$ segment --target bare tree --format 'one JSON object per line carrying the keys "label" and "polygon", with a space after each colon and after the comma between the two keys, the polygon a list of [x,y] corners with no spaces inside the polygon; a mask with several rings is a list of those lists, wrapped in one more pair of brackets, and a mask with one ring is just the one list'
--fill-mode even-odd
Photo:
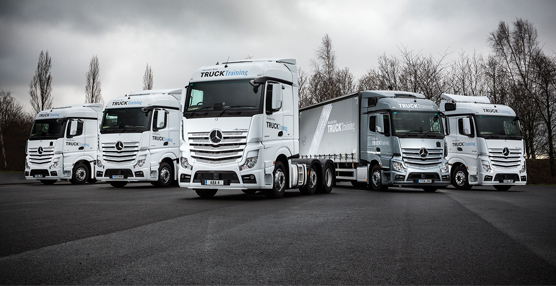
{"label": "bare tree", "polygon": [[52,102],[53,100],[51,92],[52,92],[51,59],[47,50],[45,54],[42,50],[41,51],[38,62],[36,71],[29,86],[29,94],[31,98],[30,101],[32,107],[35,114],[43,110],[47,109],[52,108]]}
{"label": "bare tree", "polygon": [[373,69],[369,69],[366,74],[361,77],[358,82],[357,86],[357,90],[360,91],[371,90],[375,90],[380,89],[379,86],[379,75],[377,71]]}
{"label": "bare tree", "polygon": [[499,23],[498,28],[489,34],[488,42],[497,58],[502,62],[511,85],[513,100],[510,101],[510,106],[516,110],[522,119],[527,156],[530,158],[536,159],[537,154],[534,142],[535,138],[534,134],[538,119],[535,108],[533,107],[534,87],[533,62],[540,49],[537,39],[537,31],[529,21],[521,19],[517,19],[513,24],[513,30],[503,20]]}
{"label": "bare tree", "polygon": [[19,138],[15,138],[13,132],[6,132],[13,128],[24,129],[25,124],[21,124],[21,121],[28,121],[28,117],[25,113],[23,109],[23,105],[21,104],[11,96],[11,92],[0,89],[0,143],[2,154],[2,158],[4,169],[8,169],[8,157],[6,151],[6,145],[10,145],[4,139],[4,134],[8,134],[9,141],[18,141]]}
{"label": "bare tree", "polygon": [[311,95],[309,92],[309,85],[308,80],[309,80],[308,76],[306,72],[300,68],[298,68],[298,78],[299,107],[303,107],[311,105],[313,103],[312,100]]}
{"label": "bare tree", "polygon": [[86,95],[85,103],[102,103],[103,99],[101,93],[101,84],[99,76],[100,72],[98,57],[96,55],[91,58],[89,70],[86,74],[86,85],[85,89]]}
{"label": "bare tree", "polygon": [[352,93],[356,91],[356,85],[355,80],[353,75],[350,71],[348,67],[346,67],[346,68],[338,70],[335,73],[335,81],[337,85],[338,95],[343,95]]}
{"label": "bare tree", "polygon": [[143,90],[152,90],[153,84],[153,73],[151,67],[147,64],[145,72],[143,79]]}

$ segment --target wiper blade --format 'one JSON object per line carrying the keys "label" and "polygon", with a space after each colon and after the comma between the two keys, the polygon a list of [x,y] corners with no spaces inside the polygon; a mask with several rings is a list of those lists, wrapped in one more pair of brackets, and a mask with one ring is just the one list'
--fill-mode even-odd
{"label": "wiper blade", "polygon": [[[224,109],[217,117],[219,117],[229,110],[231,109],[238,108],[255,108],[255,106],[243,106],[237,105],[239,106],[229,106]],[[240,111],[236,112],[239,114],[242,112]]]}
{"label": "wiper blade", "polygon": [[193,111],[191,115],[189,116],[193,117],[195,113],[199,111],[205,109],[212,108],[214,107],[208,106],[203,106],[205,107],[201,107]]}

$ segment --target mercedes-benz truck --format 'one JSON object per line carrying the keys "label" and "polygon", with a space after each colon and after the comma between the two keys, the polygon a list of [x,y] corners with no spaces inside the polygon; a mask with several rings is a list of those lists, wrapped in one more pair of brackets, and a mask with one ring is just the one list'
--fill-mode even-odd
{"label": "mercedes-benz truck", "polygon": [[104,111],[100,128],[100,151],[97,163],[97,178],[110,184],[115,187],[123,187],[129,182],[148,182],[158,187],[168,187],[177,179],[178,162],[180,151],[180,131],[182,120],[182,102],[184,89],[171,89],[169,90],[145,90],[137,92],[109,101]]}
{"label": "mercedes-benz truck", "polygon": [[450,124],[450,133],[447,137],[449,151],[447,157],[451,170],[453,186],[459,189],[469,189],[473,186],[493,186],[498,190],[508,190],[515,185],[525,185],[527,181],[526,164],[524,153],[524,143],[521,135],[519,119],[513,109],[504,105],[491,103],[487,97],[481,96],[469,96],[446,94],[441,94],[441,110],[446,114]]}
{"label": "mercedes-benz truck", "polygon": [[49,109],[39,112],[36,116],[26,148],[25,176],[27,180],[38,180],[45,184],[52,184],[59,180],[68,180],[74,184],[80,184],[96,181],[95,173],[98,150],[99,123],[102,115],[102,104],[79,104]]}
{"label": "mercedes-benz truck", "polygon": [[421,188],[428,192],[433,192],[450,184],[450,177],[445,157],[446,153],[444,119],[437,105],[420,94],[402,91],[363,91],[353,94],[347,95],[301,109],[300,116],[300,136],[301,143],[300,152],[304,157],[332,159],[335,165],[335,177],[337,181],[349,181],[355,186],[367,186],[375,190],[385,190],[390,186]]}
{"label": "mercedes-benz truck", "polygon": [[200,197],[213,197],[219,189],[237,189],[249,194],[261,191],[271,198],[279,198],[283,196],[286,189],[299,188],[303,194],[311,194],[316,192],[329,193],[334,185],[334,169],[331,160],[308,159],[300,160],[299,146],[298,77],[295,59],[250,59],[241,61],[228,62],[200,68],[190,77],[183,115],[185,123],[179,175],[179,186],[194,189]]}

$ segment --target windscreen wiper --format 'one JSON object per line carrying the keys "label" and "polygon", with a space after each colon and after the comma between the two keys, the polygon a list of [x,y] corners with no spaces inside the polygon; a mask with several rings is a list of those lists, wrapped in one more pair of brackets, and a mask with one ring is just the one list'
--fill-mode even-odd
{"label": "windscreen wiper", "polygon": [[203,106],[205,107],[201,107],[195,110],[194,110],[190,116],[193,117],[196,112],[201,110],[209,108],[214,108],[210,106]]}

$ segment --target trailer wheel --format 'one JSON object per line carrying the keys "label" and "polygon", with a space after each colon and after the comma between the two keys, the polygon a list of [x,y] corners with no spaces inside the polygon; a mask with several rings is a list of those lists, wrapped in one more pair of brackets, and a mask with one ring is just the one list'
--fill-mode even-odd
{"label": "trailer wheel", "polygon": [[317,189],[318,182],[319,182],[318,178],[318,174],[316,169],[314,165],[312,165],[309,170],[309,172],[306,185],[301,188],[300,187],[300,192],[305,195],[311,195],[315,193]]}
{"label": "trailer wheel", "polygon": [[74,168],[73,167],[72,177],[69,181],[73,184],[85,184],[87,181],[89,177],[90,172],[87,166],[81,162],[76,164]]}
{"label": "trailer wheel", "polygon": [[273,188],[270,190],[266,190],[265,195],[269,198],[282,198],[285,192],[286,184],[286,176],[285,169],[282,163],[283,162],[277,161],[275,165],[275,168],[273,174]]}
{"label": "trailer wheel", "polygon": [[216,194],[218,190],[216,189],[195,189],[195,191],[199,197],[204,198],[211,198]]}
{"label": "trailer wheel", "polygon": [[331,165],[327,164],[325,167],[324,176],[321,181],[323,183],[318,186],[318,189],[319,193],[327,194],[331,192],[334,185],[334,180],[333,169]]}
{"label": "trailer wheel", "polygon": [[468,190],[472,188],[472,187],[468,182],[468,173],[465,167],[460,165],[455,168],[454,169],[452,176],[452,185],[457,189],[464,190]]}
{"label": "trailer wheel", "polygon": [[510,189],[511,187],[512,186],[504,185],[496,185],[494,186],[496,190],[501,191],[506,191]]}
{"label": "trailer wheel", "polygon": [[370,183],[372,190],[377,191],[386,191],[388,188],[388,186],[383,186],[382,183],[382,175],[381,170],[379,165],[374,165],[371,170],[370,179]]}
{"label": "trailer wheel", "polygon": [[173,175],[172,168],[168,163],[164,162],[162,162],[159,167],[158,174],[158,179],[153,185],[157,187],[167,187],[171,185],[173,181]]}
{"label": "trailer wheel", "polygon": [[118,188],[122,188],[126,185],[127,185],[128,182],[122,181],[112,181],[114,182],[109,182],[111,186]]}
{"label": "trailer wheel", "polygon": [[54,184],[57,180],[41,180],[39,181],[46,185],[50,185]]}

